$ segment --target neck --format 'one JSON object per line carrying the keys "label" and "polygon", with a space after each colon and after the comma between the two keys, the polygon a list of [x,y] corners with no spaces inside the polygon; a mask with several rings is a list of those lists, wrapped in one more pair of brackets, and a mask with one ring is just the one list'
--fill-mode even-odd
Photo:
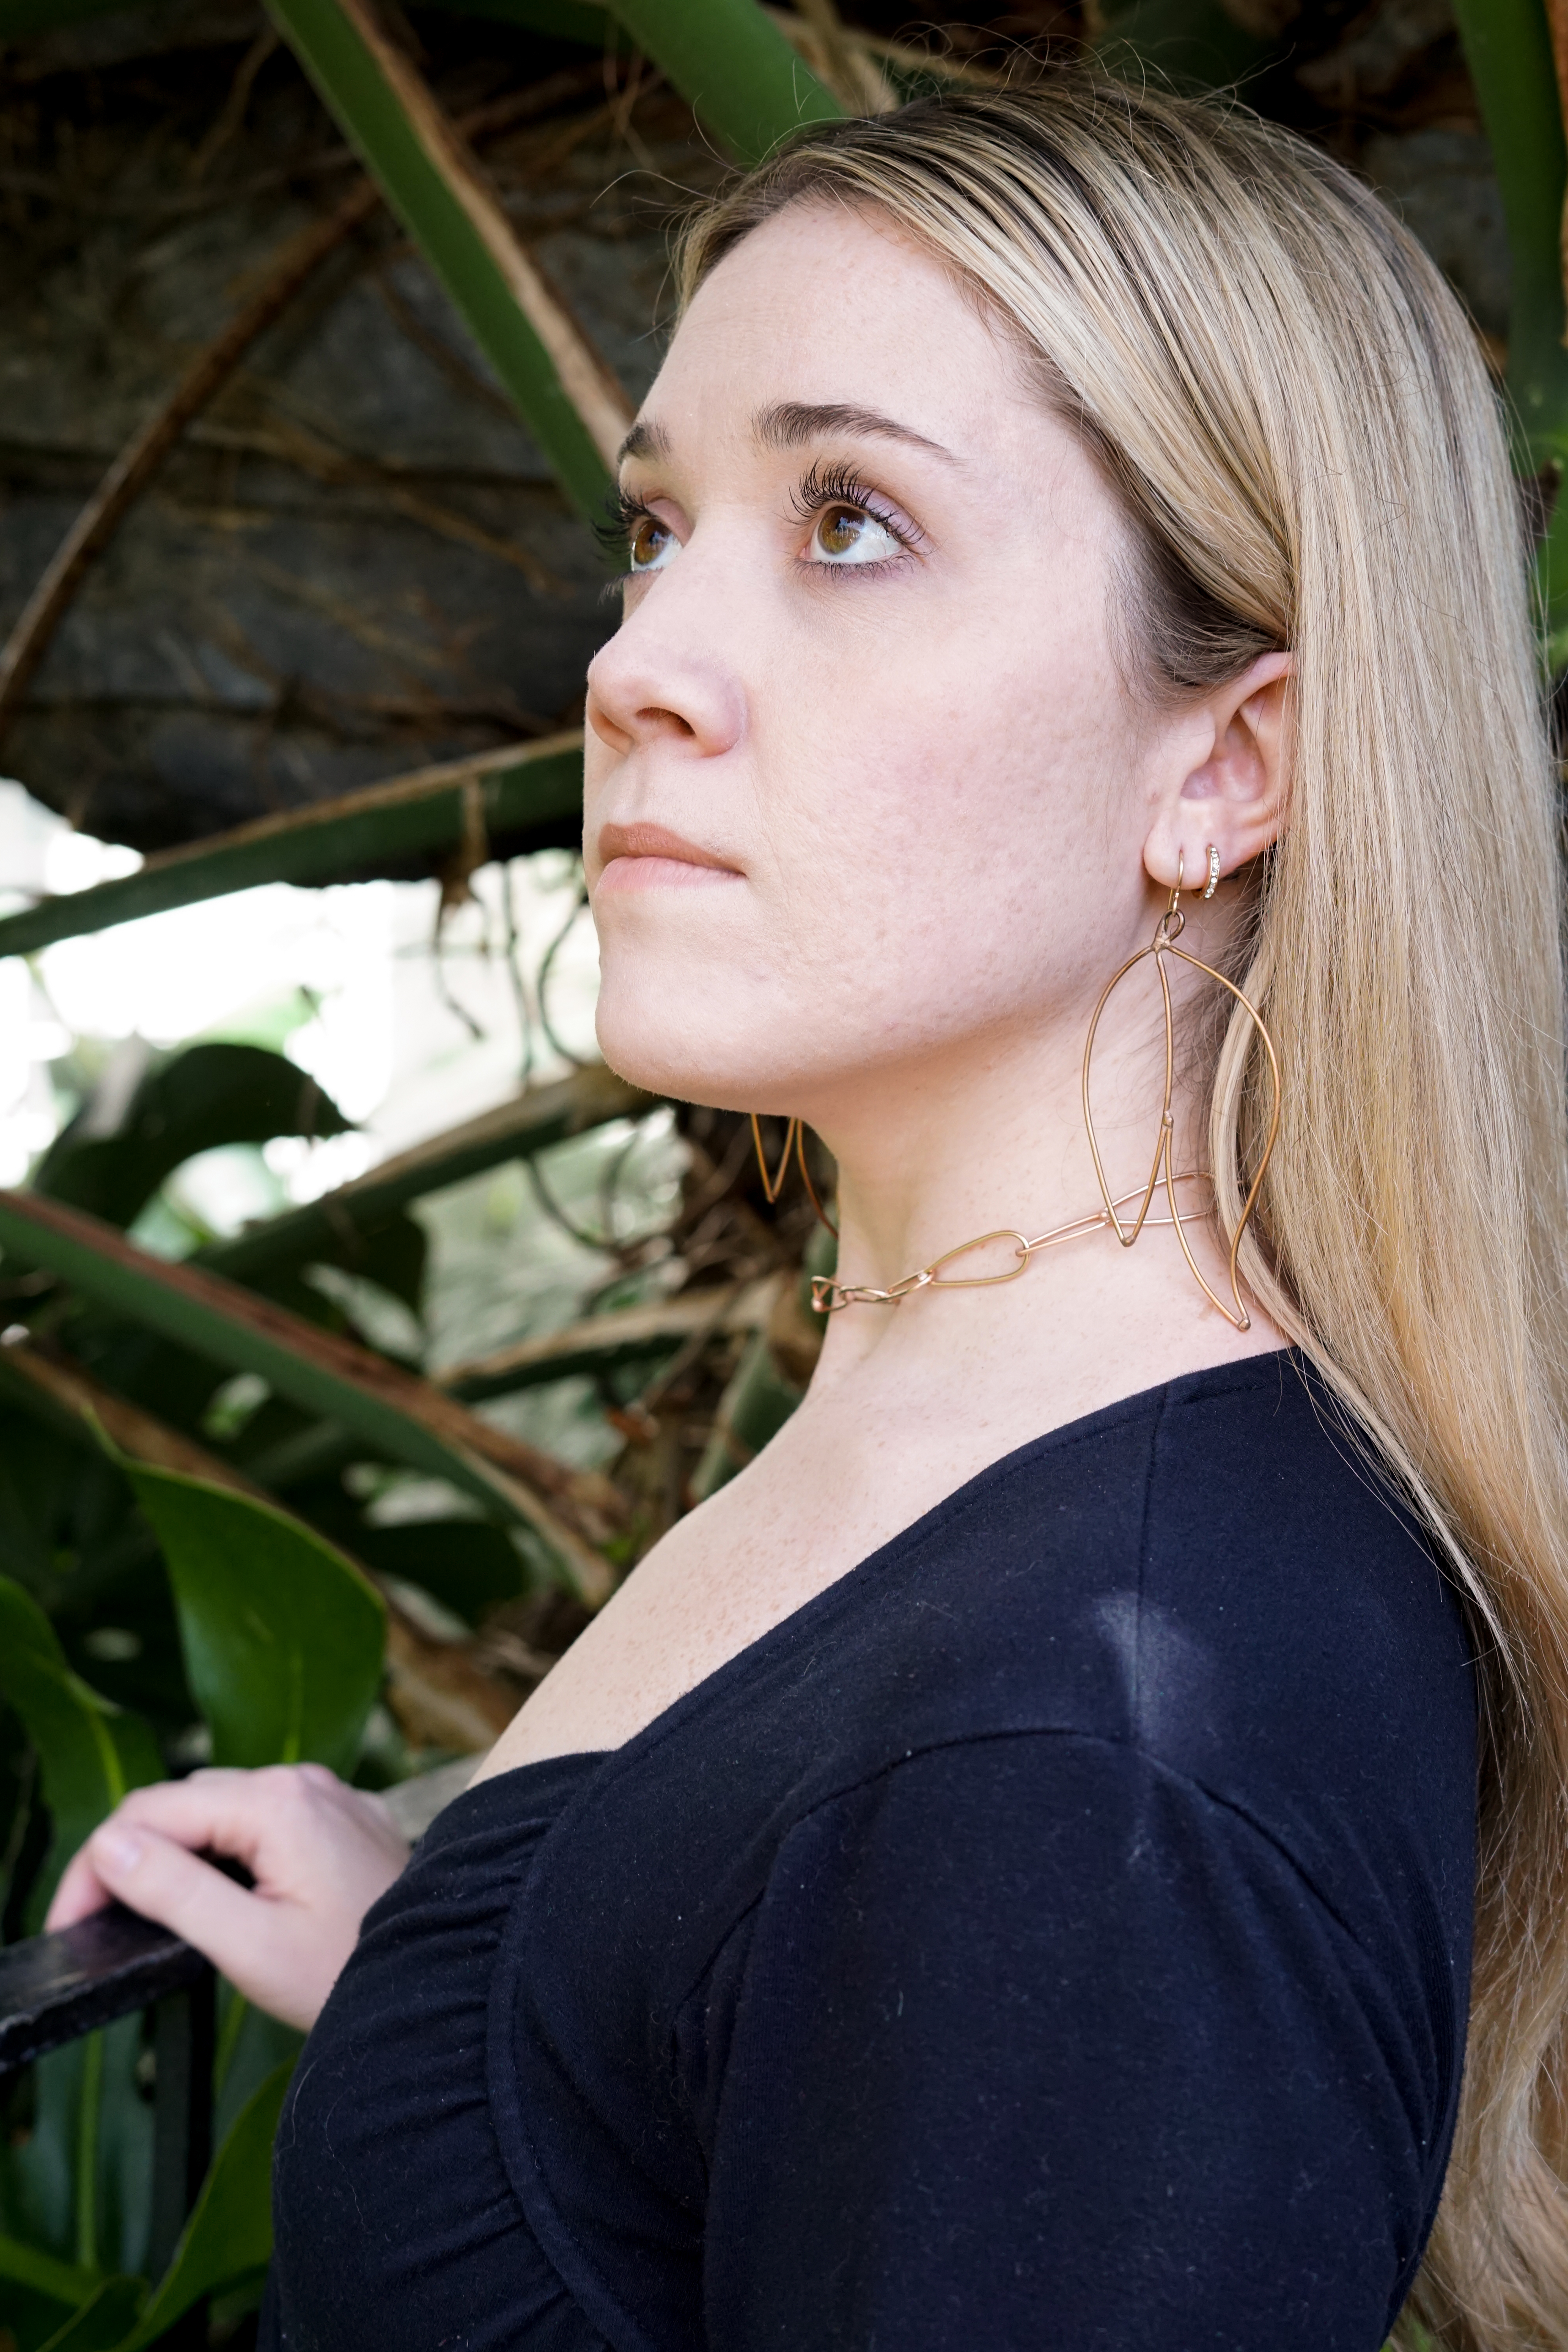
{"label": "neck", "polygon": [[[1101,1212],[1103,1204],[1083,1115],[1084,1045],[1095,1005],[1092,997],[1051,1022],[997,1027],[826,1090],[804,1114],[838,1160],[839,1282],[885,1290],[984,1234],[1016,1232],[1030,1241]],[[829,1379],[880,1349],[903,1356],[950,1349],[959,1331],[986,1330],[1009,1348],[1044,1333],[1054,1347],[1067,1315],[1092,1355],[1097,1329],[1123,1335],[1170,1309],[1174,1284],[1217,1327],[1225,1319],[1206,1303],[1181,1255],[1162,1187],[1136,1247],[1126,1251],[1104,1226],[1032,1256],[1013,1283],[951,1293],[920,1292],[895,1308],[858,1302],[831,1316],[822,1366]],[[1150,1178],[1164,1098],[1166,1036],[1152,961],[1140,966],[1103,1010],[1092,1060],[1092,1104],[1105,1182],[1132,1223]],[[1203,976],[1175,961],[1168,964],[1176,1031],[1171,1165],[1177,1174],[1207,1168],[1201,1075],[1181,1049],[1202,1014]],[[1207,1223],[1207,1188],[1178,1188],[1188,1238],[1212,1287],[1228,1299],[1224,1255]],[[1019,1264],[1017,1250],[1005,1240],[946,1270],[951,1277],[1002,1274]]]}

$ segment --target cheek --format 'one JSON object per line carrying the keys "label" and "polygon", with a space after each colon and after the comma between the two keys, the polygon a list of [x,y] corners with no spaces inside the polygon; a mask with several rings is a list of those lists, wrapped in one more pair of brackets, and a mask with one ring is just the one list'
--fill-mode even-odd
{"label": "cheek", "polygon": [[[853,588],[804,629],[781,613],[751,638],[747,740],[734,751],[686,772],[677,823],[711,802],[726,807],[725,838],[745,846],[748,880],[732,887],[601,901],[601,1043],[611,1063],[641,1083],[734,1108],[787,1108],[817,1080],[901,1058],[1011,1020],[1036,1024],[1080,999],[1087,979],[1115,963],[1103,919],[1114,870],[1138,854],[1117,814],[1129,808],[1127,743],[1109,654],[1086,622],[1071,614],[1038,630],[976,596],[938,617],[915,612],[906,632],[857,618]],[[614,758],[590,751],[588,803]]]}
{"label": "cheek", "polygon": [[875,660],[857,660],[857,646],[815,667],[811,691],[785,702],[777,741],[780,785],[769,835],[802,936],[826,935],[859,971],[857,984],[905,1003],[946,995],[957,1013],[967,995],[1030,994],[1051,986],[1056,966],[1082,961],[1104,875],[1127,857],[1128,748],[1105,653],[1089,630],[1067,627],[1024,643],[1015,616],[997,615],[995,625],[926,633],[904,659],[883,643]]}

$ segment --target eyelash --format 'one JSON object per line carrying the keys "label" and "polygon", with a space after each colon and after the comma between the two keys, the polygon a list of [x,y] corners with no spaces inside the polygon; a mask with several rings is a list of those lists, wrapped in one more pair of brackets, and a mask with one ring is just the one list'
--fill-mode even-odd
{"label": "eyelash", "polygon": [[[791,507],[803,525],[813,523],[824,511],[835,506],[847,506],[871,516],[908,552],[915,546],[914,536],[884,502],[842,463],[816,461],[791,495]],[[624,562],[632,532],[644,520],[656,520],[646,505],[616,483],[610,491],[610,519],[594,526],[595,533],[612,558]],[[885,570],[892,558],[852,567],[828,564],[811,567],[822,571],[854,570],[862,576]],[[628,569],[609,585],[617,590],[624,580],[641,576]]]}
{"label": "eyelash", "polygon": [[[641,521],[653,519],[645,504],[630,496],[619,483],[612,484],[607,499],[608,519],[593,523],[594,534],[612,559],[626,562],[632,533]],[[611,586],[617,587],[622,583],[615,580]],[[628,567],[626,577],[632,576]]]}
{"label": "eyelash", "polygon": [[[846,506],[869,516],[889,533],[904,553],[914,551],[915,536],[878,494],[870,488],[841,462],[814,462],[790,499],[795,511],[803,524],[810,524],[833,506]],[[854,566],[823,565],[812,568],[832,572],[854,570],[862,577],[887,570],[894,559],[886,559]]]}

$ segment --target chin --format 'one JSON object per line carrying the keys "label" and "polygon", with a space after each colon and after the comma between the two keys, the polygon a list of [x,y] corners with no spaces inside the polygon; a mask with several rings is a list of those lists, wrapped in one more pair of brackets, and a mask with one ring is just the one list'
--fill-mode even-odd
{"label": "chin", "polygon": [[749,1025],[716,1016],[718,1008],[713,997],[695,1002],[688,992],[654,990],[627,991],[607,984],[601,994],[596,1019],[596,1034],[604,1061],[618,1076],[648,1092],[727,1111],[768,1110],[783,1108],[779,1098],[789,1084],[782,1055],[776,1059],[758,1048],[765,1044]]}

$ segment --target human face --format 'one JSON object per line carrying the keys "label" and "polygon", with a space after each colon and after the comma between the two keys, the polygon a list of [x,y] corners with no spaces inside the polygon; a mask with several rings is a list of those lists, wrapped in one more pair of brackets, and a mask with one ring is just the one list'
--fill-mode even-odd
{"label": "human face", "polygon": [[879,1081],[918,1082],[946,1061],[1082,1020],[1103,980],[1143,938],[1150,896],[1141,860],[1150,790],[1114,650],[1114,584],[1125,532],[1113,497],[1073,436],[1028,388],[1016,355],[936,259],[881,218],[800,204],[754,231],[709,277],[677,330],[622,467],[632,546],[622,625],[590,668],[585,856],[602,967],[599,1037],[611,1065],[650,1088],[724,1107],[799,1112],[825,1132]]}

